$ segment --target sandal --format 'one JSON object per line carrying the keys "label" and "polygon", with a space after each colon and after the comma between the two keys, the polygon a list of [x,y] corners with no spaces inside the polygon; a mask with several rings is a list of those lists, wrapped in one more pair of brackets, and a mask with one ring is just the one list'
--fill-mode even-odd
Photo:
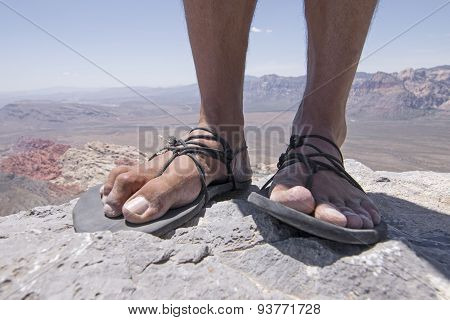
{"label": "sandal", "polygon": [[[280,203],[273,201],[268,198],[269,187],[277,173],[281,170],[295,163],[303,163],[308,173],[305,186],[307,189],[311,190],[314,174],[322,170],[329,170],[346,180],[352,185],[365,193],[363,189],[346,171],[344,167],[342,154],[338,147],[330,140],[319,135],[292,135],[286,152],[281,155],[277,164],[278,170],[266,183],[262,188],[259,194],[254,192],[250,194],[248,201],[252,203],[262,210],[279,220],[300,230],[319,237],[339,242],[353,244],[372,244],[378,242],[386,236],[387,226],[383,221],[372,229],[363,229],[359,230],[342,227],[317,219],[310,215],[290,208]],[[304,141],[309,138],[317,138],[327,142],[333,146],[339,153],[340,159],[323,152],[317,147]],[[288,153],[289,151],[302,146],[307,146],[312,148],[315,152],[305,153]],[[325,158],[329,162],[327,163],[317,160],[316,158]]]}
{"label": "sandal", "polygon": [[[248,147],[244,147],[234,152],[233,152],[227,142],[214,131],[208,128],[199,127],[191,129],[190,133],[196,130],[202,130],[210,135],[198,134],[191,136],[184,140],[170,137],[166,146],[156,153],[151,156],[148,161],[152,160],[156,156],[169,151],[173,152],[172,156],[163,167],[159,174],[160,175],[164,172],[174,159],[180,156],[185,155],[191,158],[197,168],[202,187],[200,192],[196,199],[189,204],[179,208],[170,209],[168,212],[158,219],[141,224],[134,224],[126,221],[122,216],[118,218],[109,218],[104,215],[103,208],[104,205],[99,196],[100,185],[91,188],[83,194],[82,194],[73,210],[73,218],[74,228],[76,232],[93,232],[107,230],[113,231],[126,230],[134,230],[157,235],[161,235],[173,230],[182,225],[202,211],[205,207],[210,199],[233,190],[244,189],[251,185],[251,180],[240,182],[235,180],[231,167],[234,156]],[[195,156],[198,154],[208,156],[218,160],[226,165],[228,178],[226,182],[206,184],[205,173],[203,167]],[[194,141],[196,139],[214,140],[218,142],[222,145],[222,150],[211,148],[205,144],[200,142]]]}

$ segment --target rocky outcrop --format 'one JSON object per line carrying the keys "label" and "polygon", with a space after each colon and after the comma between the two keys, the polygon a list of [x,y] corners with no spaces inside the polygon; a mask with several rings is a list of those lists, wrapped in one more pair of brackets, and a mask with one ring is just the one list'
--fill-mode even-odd
{"label": "rocky outcrop", "polygon": [[351,91],[348,103],[349,116],[353,118],[378,119],[408,119],[437,114],[435,112],[445,111],[450,100],[450,66],[442,66],[431,68],[409,69],[396,73],[390,73],[378,72],[361,81],[355,81]]}
{"label": "rocky outcrop", "polygon": [[[398,73],[377,72],[372,74],[366,73],[357,73],[355,77],[348,101],[348,115],[353,119],[388,119],[392,120],[417,118],[436,114],[444,116],[449,114],[442,111],[450,111],[450,66],[439,66],[432,68],[407,69]],[[248,77],[245,82],[244,99],[247,111],[277,110],[291,107],[293,111],[299,105],[306,83],[306,77],[283,77],[276,75],[266,75],[261,77]]]}
{"label": "rocky outcrop", "polygon": [[21,210],[29,209],[39,205],[56,204],[64,203],[78,195],[81,190],[78,185],[70,184],[63,184],[57,185],[49,181],[61,175],[62,166],[60,160],[61,156],[71,147],[65,144],[60,144],[50,140],[35,138],[20,138],[0,160],[0,216],[3,216],[15,213]]}
{"label": "rocky outcrop", "polygon": [[398,78],[402,80],[406,89],[418,98],[417,105],[428,107],[434,107],[441,106],[447,102],[449,102],[450,88],[450,68],[440,67],[425,69],[424,68],[418,69],[413,69],[411,68],[395,74]]}
{"label": "rocky outcrop", "polygon": [[0,159],[0,217],[38,206],[64,203],[74,198],[82,191],[92,186],[104,182],[108,174],[116,165],[134,165],[145,158],[136,148],[98,142],[90,142],[81,147],[73,147],[50,140],[35,138],[22,138],[10,148],[6,156]]}
{"label": "rocky outcrop", "polygon": [[52,180],[60,175],[61,166],[59,160],[64,153],[70,148],[70,145],[60,144],[50,140],[35,138],[21,138],[12,148],[12,152],[0,160],[0,172],[24,176],[37,180]]}
{"label": "rocky outcrop", "polygon": [[80,148],[69,148],[60,159],[61,169],[61,175],[54,179],[53,182],[59,185],[76,184],[83,190],[100,183],[106,180],[108,173],[115,167],[119,165],[133,165],[145,159],[145,156],[138,151],[135,147],[127,146],[122,146],[95,141],[86,144]]}
{"label": "rocky outcrop", "polygon": [[346,167],[363,185],[379,207],[388,226],[388,239],[373,246],[343,245],[309,236],[279,222],[245,201],[246,194],[236,194],[235,199],[219,198],[199,216],[184,226],[161,238],[137,232],[99,232],[91,234],[78,234],[73,232],[71,211],[77,200],[64,205],[40,207],[0,219],[0,298],[5,299],[165,299],[200,298],[207,299],[274,298],[280,299],[291,298],[307,299],[322,298],[377,299],[450,299],[449,271],[450,253],[450,174],[427,172],[407,172],[403,173],[375,172],[355,161],[347,161]]}

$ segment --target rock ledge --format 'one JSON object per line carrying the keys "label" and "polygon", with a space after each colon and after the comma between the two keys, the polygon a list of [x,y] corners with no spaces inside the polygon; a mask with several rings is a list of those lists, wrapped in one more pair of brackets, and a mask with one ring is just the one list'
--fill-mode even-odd
{"label": "rock ledge", "polygon": [[346,165],[350,173],[363,185],[380,208],[389,227],[389,240],[370,247],[338,244],[306,235],[271,218],[245,201],[246,194],[239,194],[235,200],[219,199],[200,216],[174,232],[162,238],[136,232],[78,234],[73,232],[71,211],[77,200],[60,206],[41,207],[0,218],[0,299],[239,299],[243,298],[260,299],[322,299],[450,299],[450,253],[450,174],[427,172],[409,172],[401,173],[375,172],[355,161],[347,160]]}

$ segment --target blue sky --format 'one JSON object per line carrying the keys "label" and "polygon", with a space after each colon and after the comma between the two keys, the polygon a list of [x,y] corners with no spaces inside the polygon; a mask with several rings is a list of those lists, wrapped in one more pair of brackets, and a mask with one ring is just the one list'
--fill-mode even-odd
{"label": "blue sky", "polygon": [[[0,0],[6,3],[128,84],[144,86],[171,86],[195,82],[195,74],[187,36],[181,0],[157,0],[149,1],[127,0],[39,0]],[[0,3],[0,92],[65,86],[72,87],[108,87],[121,85],[24,20],[11,12]],[[259,76],[265,74],[300,75],[305,73],[306,58],[305,53],[305,27],[302,2],[290,0],[260,0],[258,5],[253,23],[253,30],[258,32],[251,32],[246,73]],[[396,71],[411,67],[429,67],[437,65],[450,64],[450,4],[446,7],[389,45],[360,64],[359,71]],[[447,1],[443,0],[381,0],[365,48],[363,56],[373,51]]]}

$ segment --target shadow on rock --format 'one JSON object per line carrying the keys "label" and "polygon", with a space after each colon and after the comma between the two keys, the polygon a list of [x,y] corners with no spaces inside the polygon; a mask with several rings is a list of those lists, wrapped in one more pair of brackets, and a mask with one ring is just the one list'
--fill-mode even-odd
{"label": "shadow on rock", "polygon": [[371,197],[378,206],[388,227],[388,238],[402,241],[409,247],[419,256],[426,260],[445,276],[450,279],[450,270],[448,267],[450,263],[450,216],[446,214],[418,205],[412,202],[382,193],[370,193]]}
{"label": "shadow on rock", "polygon": [[[429,209],[411,202],[382,193],[368,193],[375,202],[379,208],[384,220],[388,226],[388,235],[384,241],[395,240],[402,241],[418,255],[427,261],[448,278],[450,278],[450,272],[448,268],[450,261],[450,217],[443,213]],[[272,217],[245,200],[250,193],[259,190],[255,185],[248,190],[241,194],[238,199],[233,200],[238,206],[244,216],[251,215],[257,226],[259,231],[265,242],[271,245],[281,252],[307,265],[323,267],[334,263],[344,257],[358,255],[373,247],[368,245],[356,245],[344,244],[319,238],[298,230]]]}

